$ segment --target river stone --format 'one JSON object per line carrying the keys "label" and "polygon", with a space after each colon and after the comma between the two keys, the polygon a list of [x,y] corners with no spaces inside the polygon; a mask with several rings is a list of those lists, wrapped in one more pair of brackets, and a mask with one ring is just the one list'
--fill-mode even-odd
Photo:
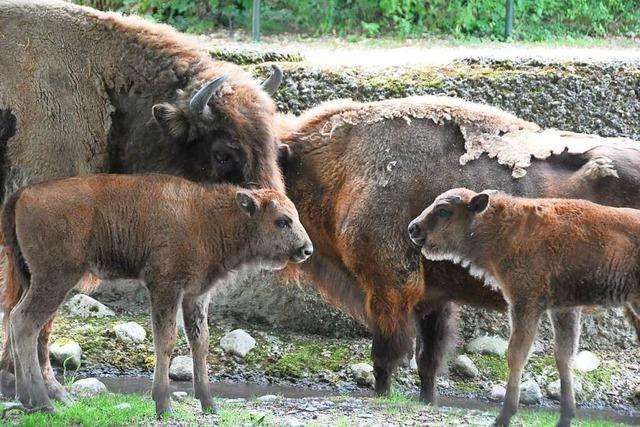
{"label": "river stone", "polygon": [[115,326],[114,331],[118,339],[125,343],[141,343],[145,340],[146,336],[146,331],[142,326],[135,322],[128,322],[126,323],[122,323]]}
{"label": "river stone", "polygon": [[464,377],[472,379],[479,375],[479,371],[472,360],[466,355],[460,355],[455,358],[452,368],[455,372]]}
{"label": "river stone", "polygon": [[183,391],[176,391],[172,393],[172,399],[178,401],[184,400],[188,396],[187,392]]}
{"label": "river stone", "polygon": [[474,339],[466,345],[467,350],[472,353],[494,355],[501,357],[504,357],[508,347],[508,343],[505,339],[498,336],[482,336]]}
{"label": "river stone", "polygon": [[72,392],[78,395],[87,396],[91,396],[100,394],[108,391],[106,386],[102,382],[95,378],[88,378],[75,381],[71,387]]}
{"label": "river stone", "polygon": [[273,401],[278,399],[278,396],[276,395],[271,394],[267,394],[257,398],[256,400],[262,402],[268,402]]}
{"label": "river stone", "polygon": [[126,410],[131,408],[131,404],[127,402],[124,402],[114,406],[115,409]]}
{"label": "river stone", "polygon": [[171,362],[169,370],[169,377],[172,379],[182,381],[188,381],[193,379],[193,359],[189,356],[176,356]]}
{"label": "river stone", "polygon": [[506,394],[506,388],[500,385],[493,385],[491,388],[490,392],[489,399],[495,401],[503,401]]}
{"label": "river stone", "polygon": [[[561,389],[560,378],[547,385],[546,389],[548,397],[555,400],[559,401],[561,394]],[[576,397],[582,396],[583,389],[581,380],[577,378],[574,378],[574,390]]]}
{"label": "river stone", "polygon": [[575,358],[573,363],[573,367],[577,370],[581,372],[590,372],[596,369],[600,366],[600,358],[593,353],[589,351],[584,350],[579,352]]}
{"label": "river stone", "polygon": [[256,346],[256,340],[245,331],[241,329],[237,329],[230,332],[220,339],[220,345],[223,350],[228,353],[234,354],[238,356],[243,357]]}
{"label": "river stone", "polygon": [[534,380],[530,379],[520,384],[520,402],[524,404],[535,404],[539,403],[542,398],[542,394],[539,384]]}
{"label": "river stone", "polygon": [[74,369],[79,367],[81,362],[82,350],[78,343],[68,338],[58,338],[50,347],[50,357],[61,366],[65,366],[65,359],[66,361],[66,367],[69,368]]}
{"label": "river stone", "polygon": [[634,391],[634,396],[636,399],[640,399],[640,385],[636,386],[636,387]]}
{"label": "river stone", "polygon": [[84,318],[91,317],[96,317],[100,318],[104,317],[115,316],[114,312],[106,306],[98,301],[84,294],[77,294],[70,299],[66,304],[66,307],[70,315]]}
{"label": "river stone", "polygon": [[374,387],[375,383],[375,378],[373,372],[373,367],[366,363],[358,363],[350,366],[350,370],[357,384],[364,386]]}

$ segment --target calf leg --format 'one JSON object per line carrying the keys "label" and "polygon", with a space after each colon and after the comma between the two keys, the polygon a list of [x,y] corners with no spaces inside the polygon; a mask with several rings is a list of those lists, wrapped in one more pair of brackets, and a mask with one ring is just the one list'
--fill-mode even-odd
{"label": "calf leg", "polygon": [[53,328],[53,319],[50,319],[41,330],[38,339],[38,351],[39,361],[43,376],[48,392],[50,398],[61,400],[65,405],[70,405],[73,401],[62,385],[57,380],[50,362],[49,349],[50,336]]}
{"label": "calf leg", "polygon": [[495,422],[495,426],[508,426],[511,418],[516,412],[518,407],[520,394],[520,385],[523,369],[528,357],[528,352],[533,342],[541,313],[541,311],[528,305],[526,302],[516,302],[510,309],[511,333],[508,348],[507,361],[508,359],[509,374],[504,405],[500,413]]}
{"label": "calf leg", "polygon": [[207,315],[210,296],[208,292],[200,296],[185,296],[182,302],[183,316],[186,333],[188,337],[194,363],[194,377],[193,381],[195,396],[200,400],[203,412],[217,412],[217,406],[212,400],[209,387],[207,363],[209,330],[207,320]]}
{"label": "calf leg", "polygon": [[561,383],[561,417],[557,425],[559,427],[569,427],[576,411],[572,372],[571,371],[571,361],[577,350],[579,341],[580,329],[580,320],[581,310],[577,308],[573,309],[549,311],[549,316],[552,323],[554,334],[554,352]]}
{"label": "calf leg", "polygon": [[416,341],[416,358],[421,384],[420,398],[424,403],[437,405],[437,388],[436,377],[443,365],[450,347],[454,344],[456,332],[455,311],[453,303],[448,303],[443,306],[427,313],[419,313],[416,318],[418,337]]}
{"label": "calf leg", "polygon": [[16,380],[16,387],[17,397],[25,406],[42,408],[46,410],[55,411],[49,399],[47,389],[40,366],[38,356],[38,337],[41,330],[54,315],[69,289],[78,281],[80,275],[68,274],[58,274],[57,277],[49,277],[43,280],[36,275],[31,278],[31,285],[24,296],[12,311],[10,318],[10,334],[13,351]]}
{"label": "calf leg", "polygon": [[10,330],[10,312],[6,311],[3,320],[3,340],[4,338],[2,355],[0,359],[0,393],[7,398],[14,398],[16,394],[14,369]]}
{"label": "calf leg", "polygon": [[639,342],[640,344],[640,302],[632,303],[628,303],[626,311],[627,317],[634,327]]}
{"label": "calf leg", "polygon": [[175,283],[160,286],[154,285],[149,287],[151,303],[153,334],[156,360],[152,390],[152,397],[156,406],[156,412],[158,416],[171,410],[168,375],[170,360],[176,342],[176,316],[182,297],[182,286]]}

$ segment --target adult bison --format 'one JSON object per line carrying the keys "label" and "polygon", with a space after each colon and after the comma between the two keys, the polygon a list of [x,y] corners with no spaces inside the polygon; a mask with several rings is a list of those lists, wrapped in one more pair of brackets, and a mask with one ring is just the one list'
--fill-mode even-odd
{"label": "adult bison", "polygon": [[[28,183],[52,178],[106,172],[122,173],[157,172],[179,175],[194,181],[227,182],[243,185],[251,183],[280,190],[285,189],[277,162],[276,134],[273,126],[275,105],[269,95],[277,88],[281,78],[279,69],[260,86],[237,66],[213,60],[167,26],[153,24],[139,18],[101,12],[59,1],[0,1],[0,76],[0,150],[4,163],[0,176],[5,195]],[[47,343],[51,326],[50,322],[43,330],[40,340],[40,358],[51,396],[65,398],[64,391],[55,379],[48,360]],[[11,353],[7,348],[9,341],[5,333],[5,349],[0,366],[0,387],[3,393],[13,394]],[[11,294],[5,297],[5,313],[14,306],[20,296]]]}
{"label": "adult bison", "polygon": [[400,357],[410,351],[411,339],[417,325],[418,338],[417,359],[421,385],[421,398],[429,403],[436,400],[436,376],[455,331],[452,322],[453,302],[494,309],[507,309],[500,294],[469,275],[465,269],[450,263],[422,261],[418,250],[409,240],[407,225],[438,195],[451,187],[494,188],[522,196],[582,197],[607,205],[640,207],[640,145],[629,140],[546,130],[497,109],[446,97],[420,97],[371,103],[336,102],[323,105],[286,124],[280,139],[287,145],[281,158],[289,196],[297,206],[300,216],[314,243],[315,255],[302,267],[320,292],[337,305],[366,320],[373,334],[372,354],[377,392],[382,394],[390,391],[390,377]]}

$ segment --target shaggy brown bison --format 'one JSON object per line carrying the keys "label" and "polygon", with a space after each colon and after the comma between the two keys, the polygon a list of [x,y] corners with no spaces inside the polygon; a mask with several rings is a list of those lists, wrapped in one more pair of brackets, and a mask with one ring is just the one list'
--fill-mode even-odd
{"label": "shaggy brown bison", "polygon": [[282,194],[273,190],[245,190],[226,184],[205,187],[180,178],[161,175],[136,176],[103,175],[54,181],[22,188],[9,198],[2,215],[2,230],[8,249],[9,292],[18,287],[26,290],[11,314],[10,326],[16,372],[17,397],[26,406],[53,410],[39,364],[36,346],[39,331],[54,314],[68,293],[87,272],[103,279],[126,278],[143,280],[150,292],[154,343],[156,360],[152,393],[158,415],[170,409],[168,368],[176,337],[176,317],[178,306],[182,304],[186,329],[194,359],[194,388],[204,410],[215,410],[215,405],[210,396],[206,363],[208,348],[207,304],[211,288],[227,280],[239,270],[249,268],[281,269],[290,261],[298,264],[312,255],[312,245],[293,204]]}
{"label": "shaggy brown bison", "polygon": [[407,235],[407,225],[439,194],[452,187],[495,188],[526,196],[583,197],[603,204],[640,207],[640,145],[627,140],[540,129],[536,125],[494,108],[445,97],[419,97],[364,104],[344,101],[325,104],[289,122],[280,139],[288,146],[283,152],[283,167],[288,194],[297,207],[302,221],[314,242],[315,256],[302,267],[323,295],[352,314],[367,321],[373,334],[372,355],[378,393],[389,393],[390,376],[400,357],[409,352],[415,324],[418,331],[417,361],[421,382],[421,398],[430,403],[436,399],[436,375],[453,335],[452,314],[453,302],[504,310],[506,305],[499,292],[488,288],[461,268],[446,262],[424,262]]}
{"label": "shaggy brown bison", "polygon": [[640,317],[640,210],[607,207],[583,200],[515,198],[499,192],[476,192],[463,188],[450,190],[437,197],[409,226],[411,238],[427,259],[434,261],[450,261],[469,269],[470,273],[501,292],[508,303],[511,329],[508,351],[509,376],[504,406],[495,424],[506,427],[517,410],[522,372],[541,316],[547,310],[554,329],[556,362],[561,380],[561,416],[558,426],[569,426],[575,414],[575,401],[570,363],[579,342],[579,305],[620,305],[626,303]]}
{"label": "shaggy brown bison", "polygon": [[[213,60],[167,26],[154,24],[139,18],[101,12],[60,1],[9,0],[0,2],[0,76],[0,151],[3,166],[0,172],[0,186],[7,195],[26,184],[52,178],[105,172],[122,173],[160,172],[182,176],[195,181],[224,182],[239,184],[255,183],[261,187],[284,190],[282,178],[277,165],[276,134],[273,127],[275,106],[269,95],[279,84],[282,75],[278,69],[261,87],[237,66]],[[6,348],[0,366],[0,389],[4,394],[13,395],[10,353]],[[65,398],[64,392],[55,379],[48,360],[47,345],[42,345],[41,358],[52,396]],[[6,297],[5,313],[9,312],[19,297],[19,293]],[[48,342],[50,323],[43,330],[42,342]]]}

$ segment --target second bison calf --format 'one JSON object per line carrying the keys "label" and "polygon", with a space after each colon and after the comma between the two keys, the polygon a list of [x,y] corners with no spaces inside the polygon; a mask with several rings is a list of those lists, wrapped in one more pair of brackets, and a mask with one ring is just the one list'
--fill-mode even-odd
{"label": "second bison calf", "polygon": [[158,415],[170,409],[168,368],[176,337],[176,313],[182,304],[186,329],[194,360],[194,388],[204,410],[215,410],[215,405],[210,396],[206,363],[208,348],[207,310],[210,288],[228,279],[237,271],[248,268],[282,268],[290,261],[297,263],[306,260],[312,254],[312,245],[292,202],[283,195],[273,190],[245,190],[229,185],[202,186],[179,178],[159,175],[135,176],[103,175],[47,182],[21,189],[7,200],[2,216],[2,230],[9,254],[7,292],[23,292],[22,298],[10,314],[10,327],[16,375],[16,390],[19,400],[26,406],[53,410],[39,365],[36,341],[40,330],[55,313],[67,294],[87,272],[103,279],[127,278],[143,280],[150,292],[153,332],[156,361],[152,392]]}
{"label": "second bison calf", "polygon": [[431,260],[446,260],[468,267],[471,274],[484,280],[486,284],[500,289],[509,305],[511,332],[508,350],[509,377],[504,405],[495,425],[507,425],[518,408],[521,375],[542,313],[548,309],[555,335],[555,356],[561,382],[561,416],[558,426],[568,426],[575,413],[575,401],[570,363],[578,344],[580,325],[580,305],[627,305],[640,316],[640,211],[624,208],[611,208],[580,200],[515,198],[499,192],[476,193],[467,189],[453,189],[442,194],[409,225],[409,234],[414,243],[422,247],[422,255]]}

